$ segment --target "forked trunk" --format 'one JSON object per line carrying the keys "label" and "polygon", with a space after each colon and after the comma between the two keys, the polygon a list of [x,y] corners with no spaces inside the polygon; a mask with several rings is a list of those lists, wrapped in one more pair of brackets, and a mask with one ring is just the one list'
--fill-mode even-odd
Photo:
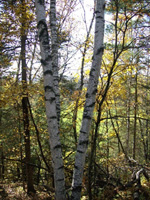
{"label": "forked trunk", "polygon": [[53,70],[52,63],[52,59],[49,42],[49,38],[46,20],[45,15],[44,4],[43,0],[36,0],[35,2],[36,6],[37,22],[39,40],[40,40],[41,55],[42,59],[41,61],[43,66],[44,82],[45,96],[46,112],[47,118],[48,130],[50,137],[50,144],[52,157],[52,161],[54,172],[55,194],[55,196],[56,200],[64,200],[66,199],[65,190],[65,180],[63,163],[61,147],[60,139],[59,134],[59,129],[57,112],[56,105],[56,98],[54,84]]}

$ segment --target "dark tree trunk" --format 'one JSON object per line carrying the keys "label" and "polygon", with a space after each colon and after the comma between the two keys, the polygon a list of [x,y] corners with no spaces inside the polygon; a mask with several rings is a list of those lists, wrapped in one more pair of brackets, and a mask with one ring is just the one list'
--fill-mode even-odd
{"label": "dark tree trunk", "polygon": [[135,96],[134,111],[134,125],[133,140],[133,159],[137,158],[136,157],[136,139],[137,135],[136,137],[137,127],[137,72],[136,70],[135,81]]}
{"label": "dark tree trunk", "polygon": [[26,24],[26,5],[24,0],[21,0],[22,8],[22,13],[21,36],[21,54],[22,72],[22,82],[23,92],[22,103],[23,117],[24,131],[25,149],[25,157],[26,167],[27,189],[27,193],[35,192],[33,185],[33,170],[31,166],[29,164],[31,159],[30,144],[30,137],[29,122],[28,103],[27,83],[27,74],[26,55],[26,48],[27,30],[25,30]]}
{"label": "dark tree trunk", "polygon": [[0,148],[1,156],[0,161],[1,159],[0,168],[0,178],[4,180],[5,167],[4,166],[4,157],[3,146],[4,145],[0,144]]}

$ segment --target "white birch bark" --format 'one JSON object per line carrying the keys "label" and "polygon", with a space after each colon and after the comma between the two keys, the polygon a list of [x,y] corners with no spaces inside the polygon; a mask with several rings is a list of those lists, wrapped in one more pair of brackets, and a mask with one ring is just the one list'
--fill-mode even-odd
{"label": "white birch bark", "polygon": [[59,132],[56,107],[56,101],[54,88],[53,79],[52,59],[50,50],[49,39],[45,15],[44,2],[43,0],[35,0],[36,10],[37,20],[38,34],[40,42],[41,54],[41,58],[42,56],[41,62],[43,66],[44,81],[45,97],[46,111],[48,127],[48,131],[50,136],[50,143],[52,158],[54,172],[55,194],[55,199],[58,200],[64,200],[66,199],[65,192],[65,180],[63,162],[62,156],[61,145],[59,136]]}
{"label": "white birch bark", "polygon": [[89,135],[91,124],[94,106],[95,106],[95,100],[97,89],[98,81],[102,59],[103,52],[104,48],[103,46],[104,28],[104,13],[105,1],[103,0],[97,0],[96,3],[96,12],[95,10],[96,18],[95,29],[94,46],[93,61],[91,69],[90,74],[87,92],[86,97],[86,101],[85,103],[82,124],[80,131],[79,142],[78,140],[77,151],[75,160],[75,164],[72,183],[72,193],[71,200],[80,200],[81,195],[82,181],[84,167],[85,163],[86,154],[87,146],[88,148]]}
{"label": "white birch bark", "polygon": [[58,64],[58,50],[59,46],[58,41],[56,25],[57,25],[56,14],[56,0],[51,0],[50,3],[50,22],[51,36],[51,40],[52,60],[53,76],[53,82],[55,91],[56,101],[56,106],[58,122],[59,122],[60,116],[60,98],[59,85]]}

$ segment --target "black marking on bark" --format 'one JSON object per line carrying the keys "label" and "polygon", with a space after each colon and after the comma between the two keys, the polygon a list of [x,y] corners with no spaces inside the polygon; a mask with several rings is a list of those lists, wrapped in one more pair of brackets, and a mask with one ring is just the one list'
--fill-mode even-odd
{"label": "black marking on bark", "polygon": [[50,90],[53,91],[53,87],[48,85],[49,86],[45,86],[44,88],[46,93],[46,90]]}
{"label": "black marking on bark", "polygon": [[79,150],[76,151],[82,154],[85,153],[83,151]]}
{"label": "black marking on bark", "polygon": [[41,64],[45,66],[47,65],[47,62],[45,60],[41,59]]}
{"label": "black marking on bark", "polygon": [[83,144],[88,145],[88,140],[82,140],[84,141],[80,141],[79,144],[80,145],[85,145]]}
{"label": "black marking on bark", "polygon": [[40,0],[37,2],[41,5],[44,5],[44,0]]}
{"label": "black marking on bark", "polygon": [[74,165],[74,168],[77,169],[78,169],[78,166]]}
{"label": "black marking on bark", "polygon": [[51,97],[50,100],[51,103],[57,99],[55,97]]}
{"label": "black marking on bark", "polygon": [[57,179],[57,181],[64,181],[64,179]]}
{"label": "black marking on bark", "polygon": [[91,119],[92,117],[86,114],[85,113],[83,117],[87,119]]}
{"label": "black marking on bark", "polygon": [[101,12],[97,10],[96,12],[95,10],[95,14],[97,14]]}
{"label": "black marking on bark", "polygon": [[105,9],[106,3],[104,3],[103,8],[104,9]]}
{"label": "black marking on bark", "polygon": [[[48,63],[47,62],[51,61],[51,55],[49,55],[45,60],[41,59],[41,61],[42,65],[46,66]],[[47,46],[47,49],[50,50],[49,46]],[[48,43],[48,45],[49,45],[49,44]]]}
{"label": "black marking on bark", "polygon": [[84,131],[80,131],[81,133],[86,134],[88,133]]}
{"label": "black marking on bark", "polygon": [[62,169],[64,168],[63,164],[62,166],[58,168],[59,169],[57,170]]}
{"label": "black marking on bark", "polygon": [[45,20],[43,19],[39,21],[37,25],[37,27],[38,29],[40,25],[43,25],[45,29],[46,28],[47,30],[47,25]]}
{"label": "black marking on bark", "polygon": [[97,88],[93,90],[92,94],[96,94],[97,92]]}
{"label": "black marking on bark", "polygon": [[103,54],[104,48],[105,47],[101,47],[97,50],[96,55],[97,55],[101,53],[102,52]]}
{"label": "black marking on bark", "polygon": [[88,94],[90,93],[86,93],[86,98],[89,98],[90,95]]}
{"label": "black marking on bark", "polygon": [[45,71],[44,72],[44,76],[47,75],[53,75],[53,72],[51,70],[47,70]]}
{"label": "black marking on bark", "polygon": [[[46,47],[45,48],[49,49],[49,42],[48,38],[46,40],[45,38],[42,42],[42,45]],[[46,36],[47,38],[48,36],[49,35]]]}
{"label": "black marking on bark", "polygon": [[55,43],[51,45],[53,46],[52,47],[53,51],[58,51],[53,49],[55,49],[56,46],[57,48],[57,44]]}
{"label": "black marking on bark", "polygon": [[46,98],[45,96],[45,101],[50,101],[50,99],[46,99]]}
{"label": "black marking on bark", "polygon": [[[52,56],[51,55],[47,55],[49,56],[46,58],[46,61],[51,61],[52,60]],[[49,49],[50,49],[50,48],[49,47]]]}
{"label": "black marking on bark", "polygon": [[74,186],[73,189],[73,191],[80,192],[81,192],[82,186]]}
{"label": "black marking on bark", "polygon": [[53,147],[55,148],[52,149],[56,149],[61,148],[61,145],[59,144]]}
{"label": "black marking on bark", "polygon": [[52,119],[57,119],[57,117],[55,116],[51,116],[49,117],[50,121]]}
{"label": "black marking on bark", "polygon": [[103,17],[99,15],[100,16],[96,16],[97,19],[102,19]]}
{"label": "black marking on bark", "polygon": [[57,65],[53,63],[53,68],[57,68]]}
{"label": "black marking on bark", "polygon": [[[95,102],[94,102],[89,105],[87,106],[89,107],[93,107],[95,104]],[[94,92],[94,94],[95,94],[95,93]]]}
{"label": "black marking on bark", "polygon": [[[46,38],[47,41],[42,41],[45,43],[43,44],[48,44],[49,42],[48,37],[49,39],[48,34],[48,32],[47,25],[45,21],[46,20],[41,20],[37,23],[39,24],[37,26],[39,30],[40,26],[45,26],[43,27],[42,27],[41,31],[39,33],[39,39],[41,40],[44,34],[47,34],[43,37],[45,38]],[[47,37],[45,37],[45,36],[46,36]]]}

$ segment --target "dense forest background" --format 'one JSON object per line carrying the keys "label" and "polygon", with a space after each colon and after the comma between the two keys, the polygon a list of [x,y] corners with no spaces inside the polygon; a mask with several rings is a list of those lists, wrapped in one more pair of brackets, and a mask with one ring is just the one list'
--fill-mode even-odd
{"label": "dense forest background", "polygon": [[[149,33],[150,29],[150,2],[146,0],[116,0],[106,1],[105,10],[105,28],[103,57],[96,96],[96,100],[90,132],[82,185],[82,200],[91,199],[89,200],[137,199],[146,200],[150,199],[150,95],[150,61],[149,57],[150,39]],[[31,0],[10,0],[6,1],[0,0],[0,13],[1,17],[0,24],[0,195],[2,199],[54,199],[54,183],[52,163],[46,117],[41,56],[37,31],[37,26],[35,6],[35,2]],[[67,194],[69,200],[76,151],[84,107],[90,70],[93,58],[94,18],[94,2],[77,0],[58,0],[56,4],[56,14],[57,24],[55,28],[57,35],[57,52],[51,52],[58,55],[60,106],[61,110],[59,118],[60,139],[61,139]],[[50,38],[50,44],[54,46],[51,41],[53,27],[50,22],[50,1],[45,1],[46,16]]]}

